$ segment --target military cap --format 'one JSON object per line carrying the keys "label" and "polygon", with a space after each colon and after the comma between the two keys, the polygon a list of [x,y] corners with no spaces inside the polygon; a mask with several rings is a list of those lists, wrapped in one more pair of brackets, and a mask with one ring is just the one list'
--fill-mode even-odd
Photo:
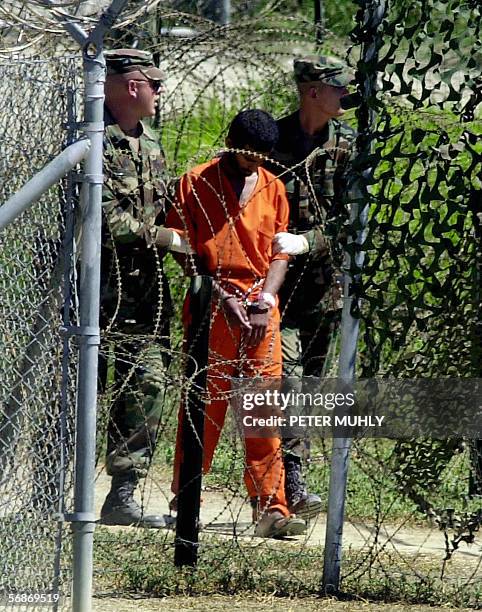
{"label": "military cap", "polygon": [[342,63],[323,56],[309,56],[294,60],[294,75],[297,83],[318,81],[330,85],[337,87],[343,87],[349,84],[353,79],[346,65]]}
{"label": "military cap", "polygon": [[151,80],[164,80],[165,76],[164,72],[155,66],[152,54],[148,52],[135,49],[126,49],[117,49],[105,51],[105,57],[108,75],[117,74],[125,74],[136,71],[140,72],[147,78]]}

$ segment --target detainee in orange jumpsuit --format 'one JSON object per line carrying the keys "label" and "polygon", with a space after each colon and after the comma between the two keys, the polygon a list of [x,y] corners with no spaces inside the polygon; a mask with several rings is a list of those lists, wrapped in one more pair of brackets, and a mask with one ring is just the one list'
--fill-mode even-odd
{"label": "detainee in orange jumpsuit", "polygon": [[[283,183],[261,166],[262,160],[254,151],[268,153],[272,147],[266,148],[256,139],[257,121],[265,122],[274,121],[266,112],[253,110],[240,113],[232,123],[226,142],[228,146],[245,149],[246,153],[228,153],[196,167],[180,179],[175,203],[166,220],[166,226],[175,230],[190,244],[199,264],[198,270],[213,276],[215,289],[212,303],[208,371],[208,403],[206,407],[204,437],[203,472],[209,470],[225,418],[232,377],[280,377],[282,372],[278,301],[275,296],[286,272],[288,255],[272,255],[271,244],[275,233],[287,231],[289,208]],[[244,479],[250,498],[258,500],[258,512],[260,516],[276,511],[271,517],[289,517],[284,490],[284,472],[280,441],[277,437],[245,437],[246,463]],[[180,465],[183,455],[178,426],[172,491],[178,493]],[[304,529],[304,521],[293,519],[296,529],[285,533],[301,533]],[[276,530],[260,530],[259,535],[272,536]],[[243,116],[237,132],[233,127],[239,116]],[[238,132],[243,127],[249,131],[241,136]],[[185,304],[184,325],[188,324]],[[179,426],[184,417],[181,409]]]}

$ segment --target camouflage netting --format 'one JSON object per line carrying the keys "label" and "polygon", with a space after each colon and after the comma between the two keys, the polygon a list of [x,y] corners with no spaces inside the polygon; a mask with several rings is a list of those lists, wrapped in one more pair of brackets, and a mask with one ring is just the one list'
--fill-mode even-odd
{"label": "camouflage netting", "polygon": [[480,235],[477,231],[481,184],[480,105],[482,101],[480,71],[482,57],[479,10],[466,2],[418,3],[408,8],[401,4],[384,24],[378,68],[382,91],[370,105],[379,115],[371,136],[375,146],[370,162],[374,168],[374,173],[364,275],[363,297],[366,303],[363,317],[367,321],[362,376],[378,374],[413,377],[478,376],[480,372],[480,347],[476,337],[480,300],[477,260]]}
{"label": "camouflage netting", "polygon": [[[378,21],[358,15],[348,62],[357,69],[360,90],[376,69],[380,91],[363,105],[357,117],[347,112],[347,122],[360,130],[360,145],[374,144],[371,153],[358,159],[356,173],[373,172],[369,192],[370,210],[363,275],[357,289],[361,302],[362,333],[359,346],[359,376],[428,377],[477,376],[480,368],[480,180],[480,12],[476,4],[459,0],[441,2],[392,0],[381,26],[378,60],[367,58],[366,51]],[[168,76],[154,124],[165,151],[168,179],[173,181],[188,169],[213,157],[222,148],[229,120],[242,108],[260,107],[279,117],[297,108],[292,76],[292,57],[315,51],[315,28],[296,2],[233,2],[232,23],[225,28],[207,18],[203,2],[131,2],[106,38],[106,46],[134,46],[152,52]],[[417,444],[363,439],[354,445],[347,499],[346,558],[343,589],[365,595],[399,596],[411,582],[415,600],[475,602],[471,585],[480,579],[481,561],[476,538],[480,523],[480,502],[468,496],[470,477],[476,485],[476,448],[463,441],[422,441]],[[227,422],[210,474],[204,479],[199,579],[171,572],[173,535],[165,531],[147,533],[99,527],[96,534],[96,583],[98,592],[146,591],[157,596],[184,590],[191,593],[248,588],[291,595],[318,592],[325,521],[323,515],[310,525],[309,537],[286,543],[252,539],[251,509],[243,483],[244,443]],[[157,269],[156,282],[167,276],[174,302],[169,369],[158,376],[164,389],[157,450],[147,479],[142,482],[138,499],[149,512],[168,513],[178,406],[193,382],[186,374],[182,350],[181,309],[188,281],[170,254]],[[79,52],[58,23],[64,12],[88,30],[94,26],[101,3],[81,2],[11,1],[0,6],[0,47],[7,60],[14,54],[53,56]],[[133,379],[142,356],[152,347],[152,335],[145,334],[129,346],[129,336],[117,329],[115,315],[103,331],[101,353],[109,365],[106,386],[100,400],[96,513],[100,510],[110,482],[103,467],[106,425],[115,400]],[[319,493],[326,508],[331,442],[313,437],[306,475],[310,489]],[[322,51],[344,59],[349,43],[340,33],[347,32],[354,15],[340,6],[340,17],[325,30]],[[120,381],[112,376],[116,344],[125,352],[119,356],[128,374]],[[334,372],[339,345],[334,337],[328,371]],[[161,313],[166,297],[161,291],[155,308]],[[119,296],[127,289],[118,268]],[[378,3],[366,3],[373,13]]]}
{"label": "camouflage netting", "polygon": [[[361,169],[373,168],[369,187],[370,213],[364,250],[366,254],[359,294],[361,301],[362,333],[359,346],[360,376],[408,378],[480,377],[481,323],[480,230],[481,194],[481,65],[482,55],[479,4],[457,0],[453,2],[392,2],[380,31],[378,61],[360,64],[361,74],[369,74],[376,64],[381,90],[366,105],[377,117],[368,137],[372,143],[371,154],[360,161]],[[379,443],[369,446],[356,444],[356,462],[366,467],[373,460],[374,485],[372,495],[381,512],[389,512],[397,502],[382,501],[393,485],[411,500],[417,510],[427,514],[446,534],[446,560],[450,560],[462,541],[473,542],[480,525],[482,446],[479,441],[445,440],[398,441],[390,452]],[[356,44],[369,40],[370,24],[360,24],[351,35]],[[375,543],[370,565],[380,549],[389,546],[389,538]],[[450,570],[450,564],[443,566],[442,577]],[[474,566],[470,581],[478,574]],[[374,475],[382,467],[380,478]]]}

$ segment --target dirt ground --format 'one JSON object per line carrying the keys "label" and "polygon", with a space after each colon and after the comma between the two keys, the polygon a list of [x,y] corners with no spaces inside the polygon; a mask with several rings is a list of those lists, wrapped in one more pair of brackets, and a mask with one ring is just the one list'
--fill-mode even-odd
{"label": "dirt ground", "polygon": [[[346,548],[364,549],[369,546],[373,546],[376,539],[378,549],[403,555],[423,555],[441,563],[446,553],[446,545],[443,532],[435,527],[420,528],[407,525],[397,525],[385,523],[378,530],[374,523],[359,521],[346,521],[344,526],[343,541]],[[251,520],[251,508],[244,498],[232,492],[204,491],[201,519],[205,527],[203,537],[211,533],[226,536],[233,536],[235,530],[236,538],[253,539],[253,528]],[[137,493],[139,502],[143,504],[147,513],[168,513],[168,502],[170,495],[168,483],[155,477],[146,479],[144,490]],[[284,541],[278,541],[280,545],[290,546],[294,543],[302,543],[306,546],[324,546],[325,540],[326,515],[322,514],[310,525],[306,535]],[[474,543],[470,544],[461,541],[456,555],[458,562],[481,564],[482,552],[482,532],[479,532]],[[95,501],[97,517],[99,516],[101,506],[110,486],[110,479],[102,469],[97,475]],[[113,527],[112,529],[126,529]]]}
{"label": "dirt ground", "polygon": [[[413,605],[372,603],[361,601],[350,601],[344,602],[326,599],[318,599],[312,598],[293,600],[279,598],[239,596],[235,597],[219,596],[189,598],[183,597],[156,599],[106,599],[94,600],[94,612],[165,612],[169,611],[210,612],[234,611],[239,612],[365,612],[446,612],[449,608]],[[460,612],[469,610],[460,608]]]}
{"label": "dirt ground", "polygon": [[[332,599],[305,598],[291,599],[252,595],[188,597],[183,596],[158,599],[94,598],[94,612],[149,612],[180,611],[219,612],[224,611],[257,612],[442,612],[452,608],[421,605],[373,603],[363,601],[339,601]],[[407,526],[384,525],[382,531],[375,532],[375,526],[368,523],[346,521],[344,528],[344,546],[359,549],[372,546],[376,537],[379,547],[389,552],[397,551],[405,555],[413,555],[415,564],[423,558],[442,561],[445,551],[444,534],[435,528],[423,528]],[[212,533],[231,537],[236,523],[236,537],[255,542],[250,516],[251,510],[245,499],[232,493],[215,491],[204,491],[201,518],[205,526],[200,542]],[[153,477],[147,479],[145,489],[138,493],[138,501],[144,505],[147,513],[168,513],[169,486],[163,479]],[[276,546],[292,546],[302,543],[306,546],[324,545],[326,516],[322,515],[311,526],[307,535],[276,542]],[[458,560],[467,569],[481,563],[482,550],[481,533],[473,545],[462,543],[457,555]],[[110,479],[100,470],[96,484],[96,511],[98,517],[102,503],[109,488]],[[111,527],[112,530],[134,528]]]}

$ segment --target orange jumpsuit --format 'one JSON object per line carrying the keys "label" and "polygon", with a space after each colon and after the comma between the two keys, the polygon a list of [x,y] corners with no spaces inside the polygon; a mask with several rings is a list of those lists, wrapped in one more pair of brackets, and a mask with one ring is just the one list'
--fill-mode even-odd
{"label": "orange jumpsuit", "polygon": [[[195,168],[180,179],[176,201],[167,217],[166,226],[178,231],[189,243],[201,262],[202,272],[210,275],[227,291],[237,296],[242,305],[255,300],[260,292],[270,264],[274,259],[288,259],[287,255],[272,255],[271,244],[275,233],[287,231],[289,208],[284,185],[264,168],[258,168],[258,180],[252,196],[242,206],[225,172],[219,157]],[[279,327],[280,316],[277,305],[273,310],[267,334],[257,347],[246,346],[241,328],[232,326],[227,320],[221,302],[214,296],[211,311],[208,371],[208,392],[209,402],[206,407],[204,434],[203,472],[209,470],[225,418],[228,401],[226,397],[231,387],[231,378],[237,376],[280,377],[282,373],[280,332]],[[244,479],[250,498],[258,498],[261,510],[268,507],[288,515],[284,490],[284,471],[279,438],[253,438],[245,437],[246,465]],[[177,493],[180,466],[183,451],[180,441],[180,427],[178,427],[172,492]],[[187,309],[185,304],[184,322],[187,327]],[[181,424],[184,412],[181,408],[179,420]]]}

